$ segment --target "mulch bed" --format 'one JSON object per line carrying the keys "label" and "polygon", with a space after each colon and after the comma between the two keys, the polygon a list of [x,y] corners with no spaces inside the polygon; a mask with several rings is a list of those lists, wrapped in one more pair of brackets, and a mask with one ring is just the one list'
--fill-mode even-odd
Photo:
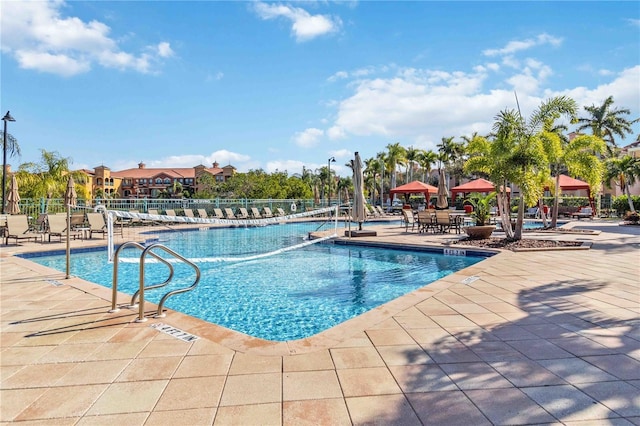
{"label": "mulch bed", "polygon": [[518,249],[539,249],[565,247],[577,247],[582,245],[582,242],[529,239],[514,240],[510,239],[493,237],[486,239],[478,239],[474,240],[470,239],[463,239],[451,242],[451,244],[460,244],[484,248],[503,249],[513,250]]}

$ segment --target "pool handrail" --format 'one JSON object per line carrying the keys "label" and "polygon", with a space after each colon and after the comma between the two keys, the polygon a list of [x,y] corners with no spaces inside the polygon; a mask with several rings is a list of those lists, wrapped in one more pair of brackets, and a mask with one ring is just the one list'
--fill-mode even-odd
{"label": "pool handrail", "polygon": [[[110,313],[118,312],[117,303],[118,273],[118,262],[120,251],[127,247],[136,247],[144,251],[145,246],[135,241],[129,241],[124,243],[115,251],[113,261],[114,265],[113,270],[112,299],[112,305]],[[158,255],[152,252],[152,254],[155,258],[167,265],[170,271],[168,279],[163,283],[150,286],[146,289],[151,289],[161,287],[167,284],[172,280],[174,273],[174,268],[169,262]],[[135,306],[135,300],[139,292],[139,290],[133,294],[130,306]]]}
{"label": "pool handrail", "polygon": [[144,314],[144,293],[145,289],[144,284],[144,267],[146,255],[150,254],[154,257],[158,255],[150,251],[157,248],[161,249],[187,264],[193,268],[196,274],[196,278],[190,286],[184,288],[171,291],[167,293],[163,296],[158,304],[156,318],[164,317],[163,310],[164,304],[169,297],[173,295],[182,293],[193,290],[199,282],[201,277],[201,272],[199,267],[194,263],[161,243],[154,243],[147,246],[143,251],[140,258],[140,278],[139,301],[139,316],[136,322],[142,322],[146,321]]}

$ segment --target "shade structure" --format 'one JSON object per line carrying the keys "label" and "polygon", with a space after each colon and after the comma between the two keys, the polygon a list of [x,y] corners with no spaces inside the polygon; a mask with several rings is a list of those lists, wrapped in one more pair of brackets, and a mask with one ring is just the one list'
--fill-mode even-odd
{"label": "shade structure", "polygon": [[392,196],[396,194],[411,194],[420,193],[425,195],[426,202],[428,203],[430,194],[436,194],[438,190],[437,188],[431,185],[430,185],[417,180],[397,187],[391,190],[390,193]]}
{"label": "shade structure", "polygon": [[75,183],[72,177],[70,176],[68,181],[67,183],[67,187],[65,193],[64,199],[67,206],[75,207],[76,205],[77,199],[77,195],[75,189]]}
{"label": "shade structure", "polygon": [[17,178],[13,174],[12,178],[9,193],[7,197],[7,201],[6,212],[9,214],[19,214],[20,212],[19,204],[20,198],[18,190]]}
{"label": "shade structure", "polygon": [[439,173],[439,181],[437,191],[437,199],[436,206],[440,209],[444,209],[448,208],[448,199],[449,193],[446,184],[444,170],[440,168]]}
{"label": "shade structure", "polygon": [[[591,198],[590,187],[588,183],[571,177],[563,174],[559,175],[559,186],[562,191],[574,191],[585,190],[588,198]],[[548,186],[544,190],[549,190]]]}
{"label": "shade structure", "polygon": [[353,215],[353,220],[358,223],[360,231],[362,228],[362,223],[366,220],[365,205],[365,200],[363,190],[363,177],[362,162],[359,153],[356,151],[353,166],[353,178],[354,190]]}
{"label": "shade structure", "polygon": [[[451,189],[452,202],[454,202],[458,194],[466,194],[475,192],[482,193],[490,193],[495,191],[495,185],[491,182],[485,179],[480,178],[455,187]],[[510,188],[506,188],[507,192],[510,192]]]}

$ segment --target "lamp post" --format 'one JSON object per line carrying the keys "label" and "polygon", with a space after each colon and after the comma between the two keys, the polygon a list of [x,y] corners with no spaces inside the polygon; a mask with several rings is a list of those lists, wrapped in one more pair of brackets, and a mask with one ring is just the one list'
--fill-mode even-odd
{"label": "lamp post", "polygon": [[330,208],[331,196],[331,163],[336,161],[334,157],[330,157],[328,160],[328,205]]}
{"label": "lamp post", "polygon": [[7,153],[7,122],[10,121],[14,122],[16,120],[11,116],[9,110],[2,119],[4,121],[3,144],[3,159],[2,182],[2,214],[5,214],[6,204],[6,171],[7,159],[6,161]]}

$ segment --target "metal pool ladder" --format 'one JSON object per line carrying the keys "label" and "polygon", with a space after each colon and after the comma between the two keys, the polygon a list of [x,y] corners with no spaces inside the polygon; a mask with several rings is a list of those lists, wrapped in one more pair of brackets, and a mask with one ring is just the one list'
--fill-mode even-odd
{"label": "metal pool ladder", "polygon": [[[115,252],[114,256],[112,296],[112,306],[110,312],[116,312],[120,309],[117,306],[118,271],[119,255],[122,250],[127,247],[135,247],[142,250],[139,263],[139,289],[132,296],[130,307],[136,307],[136,298],[139,298],[139,314],[136,322],[143,322],[147,320],[144,315],[144,291],[148,290],[163,287],[170,283],[174,275],[174,269],[170,262],[152,251],[158,249],[162,250],[190,266],[194,269],[196,277],[193,283],[187,287],[167,292],[160,300],[155,318],[164,317],[163,308],[165,302],[171,296],[193,290],[199,282],[201,275],[200,269],[197,265],[171,249],[159,243],[154,243],[146,246],[134,241],[124,242]],[[151,256],[163,263],[169,268],[169,276],[164,282],[145,287],[145,272],[144,268],[147,255]]]}

